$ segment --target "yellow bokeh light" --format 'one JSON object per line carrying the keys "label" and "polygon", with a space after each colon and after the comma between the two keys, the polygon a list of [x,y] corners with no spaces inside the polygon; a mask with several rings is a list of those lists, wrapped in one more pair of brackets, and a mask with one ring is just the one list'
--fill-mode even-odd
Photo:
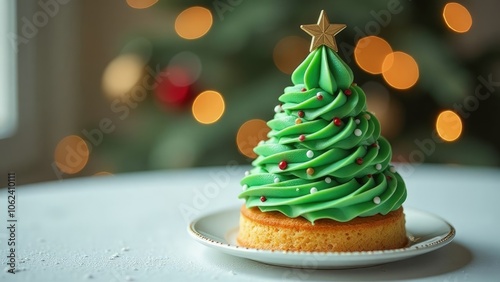
{"label": "yellow bokeh light", "polygon": [[440,113],[436,121],[436,128],[437,132],[441,139],[445,141],[451,142],[456,140],[461,136],[463,126],[460,117],[454,112],[450,110],[447,110]]}
{"label": "yellow bokeh light", "polygon": [[258,157],[252,149],[262,140],[266,140],[270,129],[267,125],[265,121],[258,119],[253,119],[244,123],[239,129],[236,138],[237,145],[240,152],[244,155],[250,158]]}
{"label": "yellow bokeh light", "polygon": [[[388,42],[381,38],[376,36],[368,36],[359,40],[356,46],[354,51],[355,59],[358,65],[364,70],[369,73],[376,74],[381,74],[383,71],[383,63],[386,58],[390,59],[392,55],[392,49]],[[392,61],[388,61],[385,65],[386,69],[390,68],[392,64],[388,64]]]}
{"label": "yellow bokeh light", "polygon": [[467,8],[460,4],[453,2],[449,2],[451,3],[446,4],[443,10],[443,17],[445,22],[450,29],[458,33],[464,33],[470,30],[472,23],[472,18]]}
{"label": "yellow bokeh light", "polygon": [[127,4],[131,7],[137,9],[143,9],[148,8],[152,6],[158,2],[158,0],[126,0]]}
{"label": "yellow bokeh light", "polygon": [[142,76],[144,68],[144,63],[139,56],[131,54],[125,54],[116,58],[110,62],[104,71],[102,79],[102,87],[105,94],[112,98],[120,97],[126,94],[135,86]]}
{"label": "yellow bokeh light", "polygon": [[[291,74],[294,70],[309,53],[309,44],[307,40],[301,37],[295,36],[287,36],[279,41],[276,45],[273,52],[273,59],[276,66],[279,70],[286,74]],[[293,45],[293,48],[289,47]]]}
{"label": "yellow bokeh light", "polygon": [[383,73],[382,74],[385,81],[391,86],[397,89],[407,89],[413,86],[417,81],[419,77],[419,69],[417,64],[415,60],[409,55],[403,52],[394,52],[387,56],[384,60],[382,66]]}
{"label": "yellow bokeh light", "polygon": [[191,40],[199,38],[205,35],[210,29],[212,25],[213,21],[211,12],[207,9],[199,6],[194,6],[196,7],[191,7],[181,12],[177,17],[175,21],[175,30],[178,35],[183,38]]}
{"label": "yellow bokeh light", "polygon": [[221,94],[215,91],[208,90],[201,93],[197,96],[193,103],[192,108],[192,112],[195,119],[199,122],[203,124],[209,124],[217,122],[223,114],[225,109],[225,105],[224,100]]}
{"label": "yellow bokeh light", "polygon": [[90,152],[88,147],[85,141],[80,137],[75,135],[71,135],[64,138],[57,144],[54,155],[55,165],[63,172],[69,174],[74,174],[80,172],[86,165],[88,161]]}

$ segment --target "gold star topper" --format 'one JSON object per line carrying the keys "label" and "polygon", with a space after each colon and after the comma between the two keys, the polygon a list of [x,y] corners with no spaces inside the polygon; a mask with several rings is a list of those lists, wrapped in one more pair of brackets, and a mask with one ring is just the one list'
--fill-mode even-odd
{"label": "gold star topper", "polygon": [[335,40],[335,36],[341,31],[346,28],[346,24],[330,24],[329,20],[324,10],[322,10],[319,17],[317,24],[302,25],[299,27],[312,36],[310,51],[311,52],[322,45],[324,45],[338,52],[337,44]]}

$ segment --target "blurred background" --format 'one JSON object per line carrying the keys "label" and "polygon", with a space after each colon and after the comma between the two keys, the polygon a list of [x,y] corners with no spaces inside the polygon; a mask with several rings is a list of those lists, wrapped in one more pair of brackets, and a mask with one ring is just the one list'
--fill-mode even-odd
{"label": "blurred background", "polygon": [[300,29],[299,25],[316,23],[321,9],[325,10],[331,22],[347,24],[347,28],[336,37],[340,55],[353,70],[356,82],[365,90],[368,100],[368,110],[375,113],[382,125],[382,134],[393,144],[393,161],[413,164],[436,163],[459,165],[496,166],[500,164],[500,138],[497,111],[500,107],[500,26],[497,13],[500,9],[500,2],[494,0],[453,2],[441,1],[382,0],[376,1],[223,0],[191,1],[145,0],[86,1],[79,0],[11,0],[0,3],[0,68],[0,172],[16,171],[19,184],[58,179],[139,171],[233,164],[249,164],[254,156],[251,148],[267,135],[266,121],[273,117],[275,106],[285,87],[291,85],[290,74],[308,54],[310,36]]}

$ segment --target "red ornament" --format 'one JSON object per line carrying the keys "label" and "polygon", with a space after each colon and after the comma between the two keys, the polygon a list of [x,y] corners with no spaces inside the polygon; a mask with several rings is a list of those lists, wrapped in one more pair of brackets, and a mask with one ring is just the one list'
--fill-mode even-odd
{"label": "red ornament", "polygon": [[360,157],[359,156],[356,160],[356,162],[358,165],[362,165],[363,163],[363,159]]}
{"label": "red ornament", "polygon": [[301,118],[303,118],[305,115],[303,111],[301,110],[298,111],[298,116]]}
{"label": "red ornament", "polygon": [[318,93],[316,96],[318,100],[321,100],[319,101],[323,100],[323,95],[322,95]]}
{"label": "red ornament", "polygon": [[373,143],[372,145],[371,143],[371,147],[376,148],[378,148],[378,144],[377,143]]}
{"label": "red ornament", "polygon": [[350,96],[352,93],[352,91],[350,89],[346,89],[345,91],[344,89],[344,93],[346,96]]}
{"label": "red ornament", "polygon": [[285,170],[287,168],[288,164],[286,161],[281,161],[278,166],[280,166],[278,167],[282,170]]}
{"label": "red ornament", "polygon": [[368,174],[367,176],[368,178],[372,178],[372,174]]}
{"label": "red ornament", "polygon": [[342,124],[342,120],[340,118],[336,117],[333,119],[333,122],[335,126],[340,126]]}
{"label": "red ornament", "polygon": [[261,196],[260,199],[261,202],[264,202],[268,199],[264,196]]}
{"label": "red ornament", "polygon": [[299,141],[304,141],[306,137],[304,136],[306,135],[301,134],[299,137]]}
{"label": "red ornament", "polygon": [[389,181],[392,180],[392,177],[388,175],[386,175],[386,179]]}
{"label": "red ornament", "polygon": [[304,92],[307,90],[306,88],[302,88],[301,91]]}

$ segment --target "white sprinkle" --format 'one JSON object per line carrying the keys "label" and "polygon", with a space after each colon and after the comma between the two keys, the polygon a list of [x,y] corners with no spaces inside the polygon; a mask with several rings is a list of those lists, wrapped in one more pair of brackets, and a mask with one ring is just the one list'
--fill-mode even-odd
{"label": "white sprinkle", "polygon": [[326,183],[331,183],[331,181],[332,181],[330,177],[326,177],[325,180]]}
{"label": "white sprinkle", "polygon": [[299,188],[296,188],[296,191],[299,192],[300,191]]}
{"label": "white sprinkle", "polygon": [[310,151],[307,151],[306,156],[309,158],[313,158],[314,156],[314,152],[312,150],[308,150]]}
{"label": "white sprinkle", "polygon": [[249,171],[245,171],[245,176],[251,175],[250,174],[250,172]]}
{"label": "white sprinkle", "polygon": [[281,105],[276,105],[274,109],[275,113],[279,113],[282,112],[282,108]]}
{"label": "white sprinkle", "polygon": [[313,194],[319,191],[317,189],[316,187],[313,187],[310,189],[310,193]]}
{"label": "white sprinkle", "polygon": [[247,186],[246,184],[242,186],[242,189],[243,191],[248,189],[248,184]]}
{"label": "white sprinkle", "polygon": [[378,197],[374,197],[373,202],[378,205],[378,203],[379,205],[381,201],[380,197],[376,196]]}
{"label": "white sprinkle", "polygon": [[390,172],[395,173],[396,171],[395,167],[394,166],[390,166]]}
{"label": "white sprinkle", "polygon": [[380,164],[376,164],[375,166],[376,170],[381,170],[382,169],[382,165]]}
{"label": "white sprinkle", "polygon": [[355,119],[355,122],[356,124],[360,124],[360,120],[359,119]]}
{"label": "white sprinkle", "polygon": [[278,178],[274,178],[274,183],[279,183],[280,181],[280,179]]}
{"label": "white sprinkle", "polygon": [[362,131],[360,129],[356,129],[355,128],[354,133],[356,136],[361,136],[362,135]]}
{"label": "white sprinkle", "polygon": [[123,252],[129,251],[130,250],[129,247],[124,247],[120,250]]}
{"label": "white sprinkle", "polygon": [[365,118],[368,120],[372,119],[370,118],[372,117],[368,114],[365,114]]}

